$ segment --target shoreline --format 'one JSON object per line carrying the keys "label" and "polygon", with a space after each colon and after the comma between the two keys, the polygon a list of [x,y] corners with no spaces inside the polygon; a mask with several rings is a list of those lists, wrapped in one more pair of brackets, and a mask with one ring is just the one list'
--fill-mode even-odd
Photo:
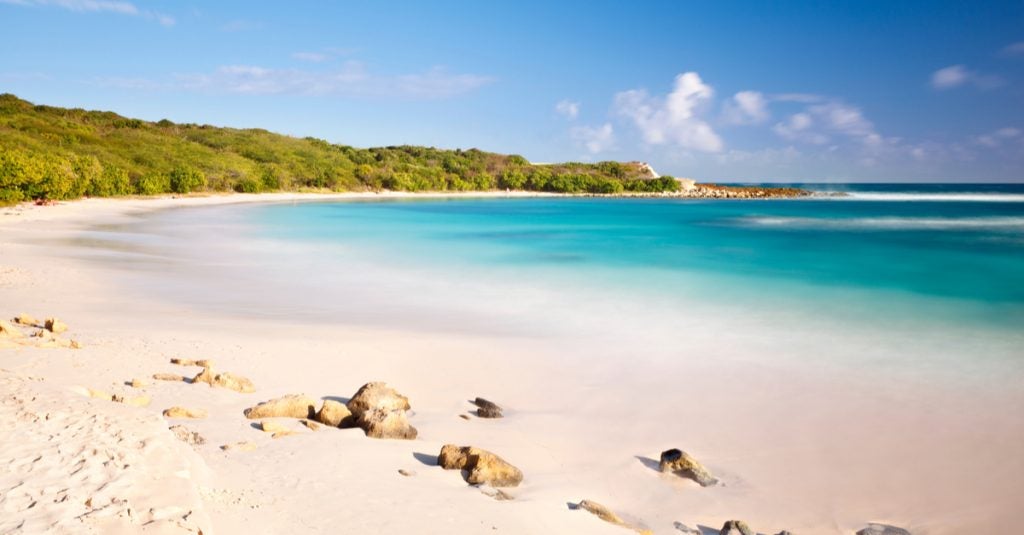
{"label": "shoreline", "polygon": [[[878,503],[903,494],[902,477],[847,469],[841,464],[891,466],[892,458],[904,458],[906,474],[923,477],[951,452],[969,458],[971,443],[952,443],[958,433],[976,433],[1007,424],[998,414],[969,419],[963,414],[983,414],[997,401],[971,391],[973,403],[918,391],[892,392],[874,376],[822,382],[814,365],[794,369],[764,362],[705,361],[704,354],[738,355],[701,344],[679,367],[700,380],[679,390],[659,362],[616,363],[613,359],[574,353],[578,341],[412,332],[402,328],[278,324],[224,316],[119,292],[114,271],[82,261],[60,239],[90,226],[160,208],[325,199],[320,194],[231,196],[89,201],[29,209],[21,215],[0,217],[0,227],[10,230],[0,242],[0,295],[4,295],[3,319],[22,312],[61,317],[84,348],[0,350],[0,367],[22,376],[46,377],[46,383],[64,391],[76,386],[134,393],[122,382],[160,372],[183,373],[168,358],[214,358],[218,367],[253,379],[256,394],[238,394],[200,385],[153,383],[144,391],[153,398],[149,408],[126,407],[103,400],[83,400],[84,414],[107,414],[112,410],[151,417],[173,404],[207,408],[210,418],[180,423],[206,437],[207,444],[194,448],[212,474],[210,483],[195,486],[216,533],[279,532],[300,525],[310,532],[391,532],[474,533],[492,526],[511,532],[622,533],[621,529],[564,505],[589,498],[658,533],[673,533],[672,522],[716,528],[735,517],[766,533],[851,533],[871,521],[886,521],[922,533],[945,533],[950,526],[996,526],[1013,518],[985,509],[966,511],[949,506],[965,492],[1014,497],[1013,470],[994,482],[954,476],[945,490],[930,482],[919,496],[882,506]],[[279,395],[305,392],[314,397],[348,398],[362,383],[382,379],[410,398],[420,438],[411,442],[368,439],[358,430],[323,430],[274,440],[251,428],[240,410]],[[512,502],[498,502],[427,462],[447,442],[479,446],[497,453],[525,472],[524,486],[510,490]],[[708,489],[652,470],[645,464],[669,447],[681,447],[706,464],[726,484]],[[463,420],[473,396],[484,396],[506,406],[506,418],[497,421]],[[922,452],[920,439],[901,433],[935,426],[949,428],[945,449]],[[905,407],[884,421],[871,423],[868,417],[898,399]],[[829,429],[843,439],[819,444],[804,434],[809,429]],[[244,440],[258,442],[254,452],[221,452],[217,446]],[[988,448],[1013,448],[1009,431],[993,440]],[[309,504],[340,499],[333,511],[323,511]],[[1011,416],[1021,399],[1012,397],[1001,405]],[[342,195],[331,198],[381,198],[378,194]],[[828,480],[842,472],[844,491]],[[721,396],[725,384],[740,396]],[[779,398],[780,386],[796,399]],[[397,473],[398,468],[417,473],[409,478]],[[831,450],[848,441],[850,449]],[[395,506],[407,513],[394,518]]]}

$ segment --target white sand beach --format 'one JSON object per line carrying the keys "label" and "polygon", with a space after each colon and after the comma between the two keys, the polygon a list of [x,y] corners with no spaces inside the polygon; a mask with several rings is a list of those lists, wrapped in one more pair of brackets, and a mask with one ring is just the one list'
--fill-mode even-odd
{"label": "white sand beach", "polygon": [[[89,260],[67,242],[91,226],[122,221],[166,208],[244,202],[297,201],[314,198],[302,193],[87,201],[0,209],[0,318],[9,320],[19,314],[60,318],[70,329],[59,337],[81,343],[79,349],[8,342],[0,347],[0,466],[0,533],[466,533],[624,533],[626,529],[569,506],[587,498],[608,506],[631,525],[658,533],[680,533],[677,522],[715,534],[727,519],[745,520],[758,533],[852,534],[871,522],[885,522],[919,534],[1008,533],[1024,519],[1024,462],[1018,454],[1024,435],[1024,388],[1019,379],[957,381],[954,370],[894,371],[848,368],[839,360],[788,360],[789,353],[862,352],[880,343],[869,336],[792,332],[767,341],[755,330],[736,334],[716,319],[677,327],[685,346],[635,353],[625,343],[600,345],[615,333],[589,340],[553,335],[433,332],[408,325],[373,326],[301,322],[215,313],[123,288],[119,271]],[[409,422],[419,430],[416,440],[371,439],[360,428],[310,430],[295,419],[280,420],[293,434],[274,439],[242,415],[247,406],[291,393],[347,401],[363,383],[383,380],[410,399]],[[448,443],[477,446],[497,454],[524,472],[523,484],[504,490],[514,499],[497,500],[435,463],[439,450]],[[156,372],[194,376],[201,369],[170,364],[171,358],[212,359],[215,368],[252,379],[254,393],[153,379]],[[711,488],[656,469],[660,452],[679,447],[700,460],[721,482]],[[953,332],[891,351],[968,351],[976,341]],[[478,419],[470,401],[480,395],[505,407],[504,419]],[[138,407],[87,396],[89,388],[126,398],[149,396],[150,404]],[[172,405],[207,411],[205,419],[171,419],[160,414]],[[166,428],[179,424],[206,440],[190,446]],[[158,270],[138,275],[155,284],[176,274]],[[374,194],[340,194],[328,198],[376,198]],[[240,442],[253,442],[255,449],[219,447]],[[125,383],[144,378],[141,389]]]}

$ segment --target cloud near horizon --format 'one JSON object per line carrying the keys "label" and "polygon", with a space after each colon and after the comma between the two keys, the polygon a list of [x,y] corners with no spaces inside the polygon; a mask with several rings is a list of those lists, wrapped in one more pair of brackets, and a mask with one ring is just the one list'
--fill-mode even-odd
{"label": "cloud near horizon", "polygon": [[172,26],[177,22],[173,17],[156,11],[141,10],[133,3],[120,0],[0,0],[2,4],[14,5],[26,7],[56,7],[75,12],[105,12],[138,17],[155,21],[164,26]]}
{"label": "cloud near horizon", "polygon": [[596,154],[613,148],[615,144],[615,139],[613,126],[608,122],[599,127],[579,126],[575,127],[570,130],[570,136],[578,143],[584,147],[592,154]]}
{"label": "cloud near horizon", "polygon": [[676,76],[673,91],[664,97],[652,97],[643,89],[628,90],[616,94],[614,98],[614,108],[617,115],[629,119],[640,132],[645,143],[652,145],[671,144],[681,148],[706,152],[720,152],[725,144],[708,122],[699,116],[700,112],[710,104],[714,95],[713,87],[705,84],[697,72],[686,72]]}
{"label": "cloud near horizon", "polygon": [[219,93],[258,95],[280,95],[284,94],[324,96],[395,97],[415,99],[443,99],[471,92],[493,82],[493,78],[483,75],[451,73],[441,67],[435,67],[422,72],[396,75],[372,74],[361,62],[347,61],[340,69],[326,70],[312,70],[292,68],[279,69],[250,65],[225,65],[212,72],[178,74],[165,81],[141,78],[120,78],[112,77],[95,79],[94,83],[101,86],[132,89],[167,90],[184,90]]}

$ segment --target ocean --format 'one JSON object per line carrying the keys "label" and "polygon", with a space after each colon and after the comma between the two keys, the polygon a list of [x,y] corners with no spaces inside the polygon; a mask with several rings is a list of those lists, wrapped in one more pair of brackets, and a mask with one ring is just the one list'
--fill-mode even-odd
{"label": "ocean", "polygon": [[82,239],[118,242],[116,261],[136,271],[154,263],[172,264],[180,275],[157,285],[139,281],[138,291],[161,291],[170,300],[227,313],[281,320],[536,337],[571,337],[605,351],[641,347],[650,358],[672,358],[670,348],[702,338],[710,345],[720,338],[775,359],[807,359],[829,347],[827,358],[855,366],[871,361],[917,373],[927,361],[929,370],[955,377],[985,369],[999,374],[1024,362],[1024,185],[949,185],[839,184],[803,186],[830,195],[784,200],[700,200],[665,198],[414,198],[335,202],[298,202],[178,209],[156,213],[120,228],[102,229]]}

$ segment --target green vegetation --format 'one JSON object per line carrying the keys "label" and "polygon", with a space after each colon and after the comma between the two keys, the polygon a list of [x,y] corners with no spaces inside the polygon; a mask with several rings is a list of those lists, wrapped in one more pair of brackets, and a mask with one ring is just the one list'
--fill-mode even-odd
{"label": "green vegetation", "polygon": [[237,129],[125,118],[113,113],[35,105],[9,94],[0,94],[0,205],[29,200],[71,199],[87,195],[99,197],[216,191],[260,192],[271,191],[371,191],[380,190],[425,191],[520,190],[574,193],[656,192],[679,189],[673,177],[647,178],[638,164],[613,162],[534,165],[521,156],[490,153],[477,150],[447,150],[414,146],[397,146],[363,149],[329,143],[315,138],[295,138],[257,129]]}

